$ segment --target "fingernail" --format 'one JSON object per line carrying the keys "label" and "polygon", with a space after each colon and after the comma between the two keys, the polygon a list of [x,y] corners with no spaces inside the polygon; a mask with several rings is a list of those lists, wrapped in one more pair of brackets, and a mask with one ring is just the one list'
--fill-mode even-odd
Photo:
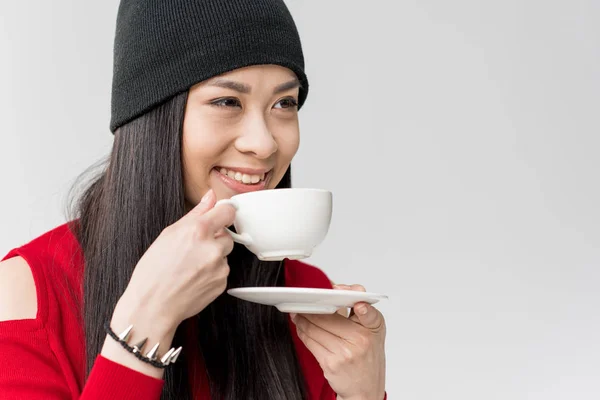
{"label": "fingernail", "polygon": [[202,197],[200,202],[202,203],[206,203],[210,197],[212,193],[212,189],[208,189],[210,190]]}
{"label": "fingernail", "polygon": [[289,314],[292,321],[295,322],[295,319],[297,315],[296,313],[291,313]]}
{"label": "fingernail", "polygon": [[366,306],[364,305],[360,305],[362,306],[358,306],[356,312],[361,315],[365,315],[366,314],[368,310]]}

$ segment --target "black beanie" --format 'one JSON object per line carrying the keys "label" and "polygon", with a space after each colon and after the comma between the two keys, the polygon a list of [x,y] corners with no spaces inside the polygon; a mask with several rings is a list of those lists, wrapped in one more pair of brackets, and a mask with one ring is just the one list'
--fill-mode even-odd
{"label": "black beanie", "polygon": [[304,70],[304,59],[299,36],[294,22],[283,0],[122,0],[118,11],[114,49],[114,63],[110,130],[114,133],[117,128],[141,115],[177,94],[187,90],[195,84],[215,76],[235,69],[257,64],[274,64],[286,67],[296,73],[301,84],[299,95],[299,107],[304,103],[308,90],[308,83]]}

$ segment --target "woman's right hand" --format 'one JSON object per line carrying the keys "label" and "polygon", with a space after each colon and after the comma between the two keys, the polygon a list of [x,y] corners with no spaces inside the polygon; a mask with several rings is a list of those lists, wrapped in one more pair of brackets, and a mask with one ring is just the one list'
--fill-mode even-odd
{"label": "woman's right hand", "polygon": [[235,209],[231,205],[215,207],[216,197],[212,189],[204,195],[200,203],[179,220],[164,230],[141,258],[136,266],[126,290],[117,307],[125,306],[124,301],[135,309],[152,310],[153,318],[175,327],[182,321],[197,314],[223,293],[227,285],[227,278],[230,271],[226,256],[233,250],[233,239],[222,229],[234,223]]}
{"label": "woman's right hand", "polygon": [[[233,249],[233,239],[222,229],[232,224],[235,218],[235,208],[230,205],[215,207],[216,197],[213,191],[209,190],[200,203],[179,220],[170,226],[165,228],[141,258],[136,266],[126,289],[116,305],[111,321],[111,328],[118,334],[130,325],[134,326],[128,341],[130,345],[144,338],[149,339],[141,352],[146,353],[155,343],[160,343],[158,355],[162,356],[169,349],[178,325],[184,320],[200,312],[226,290],[229,271],[227,256]],[[126,352],[108,336],[101,352],[104,357],[153,377],[162,378],[163,370],[141,362],[132,355]]]}

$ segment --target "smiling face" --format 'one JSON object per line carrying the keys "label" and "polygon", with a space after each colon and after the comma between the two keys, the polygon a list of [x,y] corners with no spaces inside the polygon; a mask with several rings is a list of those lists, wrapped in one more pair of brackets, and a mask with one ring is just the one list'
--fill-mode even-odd
{"label": "smiling face", "polygon": [[215,192],[217,199],[229,198],[236,194],[252,191],[275,188],[284,175],[299,147],[298,100],[298,79],[290,69],[274,65],[259,65],[235,70],[204,81],[192,87],[189,92],[183,125],[182,155],[186,200],[189,205],[195,205],[211,187]]}

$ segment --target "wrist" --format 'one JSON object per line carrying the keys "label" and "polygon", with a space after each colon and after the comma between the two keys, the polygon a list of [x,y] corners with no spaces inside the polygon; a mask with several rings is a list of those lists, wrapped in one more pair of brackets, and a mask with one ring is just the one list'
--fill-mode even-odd
{"label": "wrist", "polygon": [[162,355],[170,349],[178,324],[158,311],[148,303],[145,304],[133,301],[124,296],[120,299],[115,308],[110,324],[112,331],[117,335],[123,332],[131,325],[134,325],[126,341],[131,346],[147,338],[147,342],[141,352],[143,354],[150,350],[157,343],[159,343],[158,354]]}
{"label": "wrist", "polygon": [[149,302],[140,302],[124,294],[118,302],[114,310],[111,320],[111,326],[114,332],[118,334],[130,325],[134,325],[133,330],[138,332],[140,335],[151,336],[159,338],[168,339],[169,345],[180,322],[176,320],[173,316],[161,311],[159,307],[153,305]]}
{"label": "wrist", "polygon": [[384,400],[386,397],[385,391],[383,395],[374,397],[373,395],[362,395],[346,397],[343,397],[339,395],[336,395],[336,400]]}
{"label": "wrist", "polygon": [[[122,297],[115,308],[110,323],[110,327],[117,336],[131,325],[134,325],[126,341],[131,346],[147,338],[146,344],[142,347],[142,354],[146,354],[155,344],[159,343],[157,354],[159,360],[171,347],[177,325],[152,309],[136,302],[130,301],[127,297]],[[120,343],[107,335],[104,345],[101,351],[101,355],[108,359],[149,376],[162,379],[164,370],[148,364],[140,360],[123,348]]]}

